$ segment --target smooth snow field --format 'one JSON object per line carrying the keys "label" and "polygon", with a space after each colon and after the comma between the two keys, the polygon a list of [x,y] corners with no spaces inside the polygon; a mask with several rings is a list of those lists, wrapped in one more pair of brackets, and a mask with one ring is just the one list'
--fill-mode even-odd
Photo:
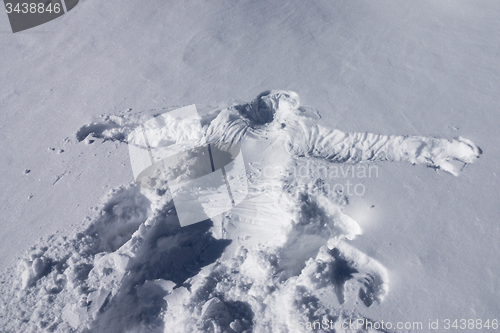
{"label": "smooth snow field", "polygon": [[499,203],[500,143],[500,3],[496,1],[326,1],[119,1],[82,0],[69,12],[51,22],[13,34],[6,14],[0,16],[0,150],[0,265],[0,332],[499,332],[500,309],[500,207]]}

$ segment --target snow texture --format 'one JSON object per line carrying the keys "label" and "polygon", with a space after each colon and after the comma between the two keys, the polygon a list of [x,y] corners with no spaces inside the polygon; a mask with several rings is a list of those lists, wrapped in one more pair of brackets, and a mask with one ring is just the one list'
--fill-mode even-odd
{"label": "snow texture", "polygon": [[[294,332],[291,323],[326,318],[338,322],[347,318],[423,322],[453,318],[492,320],[500,314],[499,217],[498,193],[500,168],[499,111],[499,1],[306,1],[290,0],[262,1],[132,1],[110,2],[82,0],[65,16],[22,33],[12,34],[6,15],[0,15],[0,73],[0,139],[1,145],[0,176],[0,332],[126,332],[217,331]],[[129,162],[127,138],[134,128],[171,110],[194,103],[202,111],[202,125],[214,141],[229,138],[258,154],[247,153],[250,193],[247,210],[227,213],[211,220],[181,228],[169,190],[138,188]],[[304,103],[319,109],[299,107],[298,112],[278,114],[255,112],[273,106],[273,97],[264,93],[257,104],[244,103],[269,86],[298,91]],[[358,172],[376,170],[379,166],[380,177],[357,177],[367,192],[352,196],[331,186]],[[480,152],[476,144],[484,150],[478,163],[470,164]],[[408,163],[390,163],[383,160],[404,160]],[[284,104],[293,107],[293,98]]]}
{"label": "snow texture", "polygon": [[[50,238],[45,245],[36,245],[11,273],[13,277],[10,284],[3,284],[2,325],[9,331],[38,331],[66,332],[70,330],[87,332],[287,332],[294,322],[316,322],[367,319],[354,309],[348,310],[340,306],[348,300],[358,300],[366,307],[382,302],[389,290],[389,273],[384,266],[347,243],[362,232],[360,226],[341,211],[347,203],[346,194],[327,190],[326,181],[319,176],[323,163],[358,163],[385,160],[419,163],[452,172],[445,163],[452,159],[471,164],[481,152],[469,139],[452,140],[353,133],[347,134],[318,125],[306,108],[300,107],[298,94],[288,91],[266,91],[249,103],[203,114],[205,142],[216,144],[222,142],[239,144],[247,168],[248,194],[240,204],[210,220],[184,227],[179,222],[167,181],[161,186],[126,185],[110,191],[87,229],[71,238]],[[77,133],[78,141],[85,141],[90,135],[101,139],[122,141],[132,131],[134,120],[123,118],[120,125],[115,120],[83,126]],[[185,142],[192,126],[175,126],[175,120],[166,113],[164,126],[158,128],[158,140]],[[309,176],[303,177],[296,173],[302,162],[312,160],[308,165]],[[329,296],[338,306],[325,306],[320,299]]]}

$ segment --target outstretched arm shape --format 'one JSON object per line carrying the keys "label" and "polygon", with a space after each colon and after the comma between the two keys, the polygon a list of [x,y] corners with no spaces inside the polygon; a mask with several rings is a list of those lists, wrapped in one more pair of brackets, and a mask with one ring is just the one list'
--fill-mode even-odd
{"label": "outstretched arm shape", "polygon": [[292,150],[301,155],[308,155],[326,159],[337,162],[386,161],[404,161],[422,164],[432,167],[439,168],[456,175],[460,170],[455,162],[466,164],[471,163],[481,154],[481,150],[471,141],[464,138],[450,139],[434,138],[415,136],[384,135],[369,133],[345,133],[338,130],[332,130],[320,125],[307,126],[307,124],[302,124],[303,135],[300,144],[292,143]]}

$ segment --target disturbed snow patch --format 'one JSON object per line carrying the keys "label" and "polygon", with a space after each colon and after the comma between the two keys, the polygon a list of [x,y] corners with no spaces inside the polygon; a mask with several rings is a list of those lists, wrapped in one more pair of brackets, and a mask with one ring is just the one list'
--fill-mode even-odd
{"label": "disturbed snow patch", "polygon": [[[176,109],[178,107],[170,107],[161,109],[153,109],[145,111],[134,112],[131,108],[116,114],[103,114],[92,122],[81,127],[77,130],[75,135],[78,142],[84,142],[88,144],[92,144],[97,140],[127,142],[127,137],[130,132],[139,125],[152,118],[169,111]],[[204,124],[215,118],[217,112],[224,108],[226,104],[221,104],[216,106],[206,105],[201,107],[201,110],[205,116],[203,119]]]}
{"label": "disturbed snow patch", "polygon": [[[9,331],[86,332],[281,332],[309,330],[297,323],[329,323],[316,331],[335,331],[334,324],[350,319],[368,321],[359,314],[357,307],[380,303],[388,291],[388,273],[381,264],[346,243],[362,232],[358,224],[341,210],[348,203],[344,193],[330,190],[321,172],[328,164],[382,161],[406,161],[443,169],[457,175],[462,164],[472,163],[482,151],[470,141],[462,138],[454,140],[418,137],[378,135],[369,133],[343,133],[311,122],[311,112],[298,106],[298,97],[294,92],[270,91],[259,95],[253,102],[226,108],[208,108],[200,113],[205,139],[212,143],[226,142],[240,145],[247,165],[248,195],[243,202],[217,217],[181,228],[169,188],[164,184],[153,189],[130,185],[120,187],[110,192],[86,230],[69,239],[53,237],[36,247],[15,267],[3,275],[0,325]],[[131,130],[150,116],[146,114],[122,115],[103,117],[102,121],[82,127],[77,134],[77,140],[92,143],[95,139],[125,141]],[[299,177],[293,171],[305,166],[308,177]],[[358,327],[357,333],[371,331],[365,327]]]}
{"label": "disturbed snow patch", "polygon": [[[286,256],[293,244],[299,245],[294,229],[286,236],[290,244],[289,249],[263,246],[252,248],[239,247],[225,258],[221,255],[228,247],[230,240],[214,238],[211,229],[214,223],[207,221],[181,229],[168,191],[148,192],[135,186],[126,186],[111,191],[101,205],[97,215],[86,230],[69,239],[52,237],[43,244],[35,246],[15,269],[10,270],[2,286],[1,324],[7,331],[22,332],[32,331],[65,332],[73,330],[80,332],[251,332],[287,331],[293,321],[310,322],[327,319],[333,322],[347,318],[361,318],[356,313],[342,309],[340,305],[346,297],[357,297],[358,289],[367,306],[383,293],[385,275],[371,276],[363,274],[379,264],[372,260],[349,257],[350,250],[346,248],[341,252],[323,246],[305,263],[290,263]],[[339,302],[338,309],[328,309],[318,299],[328,293]],[[317,232],[325,232],[320,227],[322,211],[312,212],[309,207],[309,216],[315,216]],[[338,202],[341,206],[343,198],[339,197]],[[313,234],[312,227],[307,232]]]}
{"label": "disturbed snow patch", "polygon": [[[18,266],[10,269],[2,276],[3,282],[1,286],[3,300],[1,305],[2,321],[1,326],[9,331],[21,332],[45,330],[50,331],[68,331],[67,325],[75,322],[74,316],[69,316],[68,304],[78,303],[83,304],[89,299],[94,301],[89,313],[98,311],[98,304],[104,302],[102,295],[89,283],[89,277],[99,266],[105,256],[120,247],[129,240],[138,227],[145,221],[148,215],[150,203],[134,185],[112,190],[100,207],[99,212],[87,229],[71,238],[52,236],[46,241],[34,246]],[[122,269],[126,259],[119,256],[110,257]]]}

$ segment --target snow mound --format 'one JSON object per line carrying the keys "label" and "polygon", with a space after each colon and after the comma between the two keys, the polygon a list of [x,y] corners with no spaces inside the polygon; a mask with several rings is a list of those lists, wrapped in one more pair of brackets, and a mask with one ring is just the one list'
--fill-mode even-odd
{"label": "snow mound", "polygon": [[[144,193],[134,184],[112,190],[104,200],[87,229],[70,239],[51,237],[46,242],[33,247],[28,256],[6,275],[2,284],[1,326],[8,331],[17,332],[41,331],[52,332],[68,332],[74,330],[80,332],[264,332],[287,331],[294,320],[305,322],[321,321],[326,318],[335,322],[342,318],[360,318],[355,312],[342,310],[340,304],[348,297],[357,297],[355,289],[362,290],[363,302],[381,301],[386,289],[387,275],[372,259],[365,262],[355,259],[356,251],[350,254],[347,243],[330,250],[325,246],[305,263],[288,263],[282,268],[280,258],[286,250],[262,247],[251,249],[240,247],[225,260],[221,255],[232,241],[213,237],[211,230],[213,223],[208,221],[181,228],[168,191]],[[319,296],[327,292],[338,300],[339,308],[335,310],[320,306]],[[287,238],[289,243],[297,244],[297,231],[291,231]]]}

